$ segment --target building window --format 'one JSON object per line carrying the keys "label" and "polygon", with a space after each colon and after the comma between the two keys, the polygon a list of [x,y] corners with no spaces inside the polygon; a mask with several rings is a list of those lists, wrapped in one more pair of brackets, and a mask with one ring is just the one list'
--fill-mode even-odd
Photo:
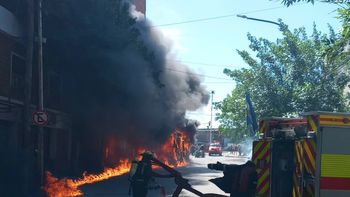
{"label": "building window", "polygon": [[11,141],[10,136],[11,130],[11,126],[9,122],[0,120],[0,149],[3,150],[7,150],[9,147],[9,142]]}
{"label": "building window", "polygon": [[61,78],[58,74],[54,72],[50,72],[49,76],[48,93],[48,101],[47,99],[48,106],[56,109],[60,109],[61,105],[61,103],[62,97],[61,99],[62,83]]}
{"label": "building window", "polygon": [[18,100],[24,100],[24,95],[25,67],[25,59],[22,57],[14,53],[12,53],[11,58],[11,97]]}

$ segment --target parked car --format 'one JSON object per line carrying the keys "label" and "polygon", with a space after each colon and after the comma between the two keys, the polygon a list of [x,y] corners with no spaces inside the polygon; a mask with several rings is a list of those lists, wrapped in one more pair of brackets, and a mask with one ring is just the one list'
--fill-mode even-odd
{"label": "parked car", "polygon": [[211,143],[209,146],[209,151],[208,149],[209,156],[214,155],[214,154],[219,155],[221,156],[222,154],[222,146],[218,143]]}

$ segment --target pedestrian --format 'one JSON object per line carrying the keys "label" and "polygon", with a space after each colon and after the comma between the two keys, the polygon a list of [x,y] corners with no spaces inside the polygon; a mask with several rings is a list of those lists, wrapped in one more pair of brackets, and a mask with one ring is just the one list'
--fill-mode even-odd
{"label": "pedestrian", "polygon": [[239,146],[237,147],[238,149],[238,153],[240,157],[242,154],[242,149],[241,145],[237,145]]}
{"label": "pedestrian", "polygon": [[238,155],[237,154],[237,145],[235,143],[234,148],[234,156]]}
{"label": "pedestrian", "polygon": [[233,144],[229,146],[229,151],[232,156],[234,153],[234,148]]}

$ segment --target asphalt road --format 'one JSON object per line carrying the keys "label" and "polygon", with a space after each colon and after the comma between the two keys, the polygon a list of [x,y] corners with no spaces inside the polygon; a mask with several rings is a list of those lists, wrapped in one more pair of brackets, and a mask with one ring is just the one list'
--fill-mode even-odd
{"label": "asphalt road", "polygon": [[[208,180],[214,178],[223,176],[222,172],[218,171],[211,170],[207,168],[207,164],[219,162],[227,164],[243,164],[248,159],[244,157],[234,156],[229,153],[224,153],[224,156],[208,156],[207,154],[205,158],[197,158],[191,157],[190,165],[182,168],[177,169],[182,173],[183,177],[188,179],[190,184],[196,189],[204,193],[209,193],[226,194],[223,192]],[[82,189],[84,192],[84,196],[89,197],[129,197],[128,192],[129,187],[128,174],[123,176],[117,177],[101,182],[94,184],[83,186]],[[155,181],[160,185],[164,186],[167,196],[171,196],[172,192],[176,189],[176,185],[173,178],[161,179],[159,178]],[[156,197],[160,196],[160,190],[150,190],[148,197]],[[194,197],[197,196],[187,191],[182,191],[180,195],[182,197]],[[160,170],[159,173],[167,174]]]}

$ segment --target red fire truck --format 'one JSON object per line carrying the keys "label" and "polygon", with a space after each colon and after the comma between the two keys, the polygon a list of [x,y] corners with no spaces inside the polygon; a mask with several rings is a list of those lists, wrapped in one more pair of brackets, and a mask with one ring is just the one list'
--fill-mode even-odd
{"label": "red fire truck", "polygon": [[304,113],[303,118],[279,118],[275,117],[261,119],[259,126],[259,139],[253,142],[253,152],[252,159],[257,167],[258,176],[257,191],[257,196],[262,197],[307,197],[311,196],[322,197],[350,197],[350,114],[340,113],[318,112]]}

